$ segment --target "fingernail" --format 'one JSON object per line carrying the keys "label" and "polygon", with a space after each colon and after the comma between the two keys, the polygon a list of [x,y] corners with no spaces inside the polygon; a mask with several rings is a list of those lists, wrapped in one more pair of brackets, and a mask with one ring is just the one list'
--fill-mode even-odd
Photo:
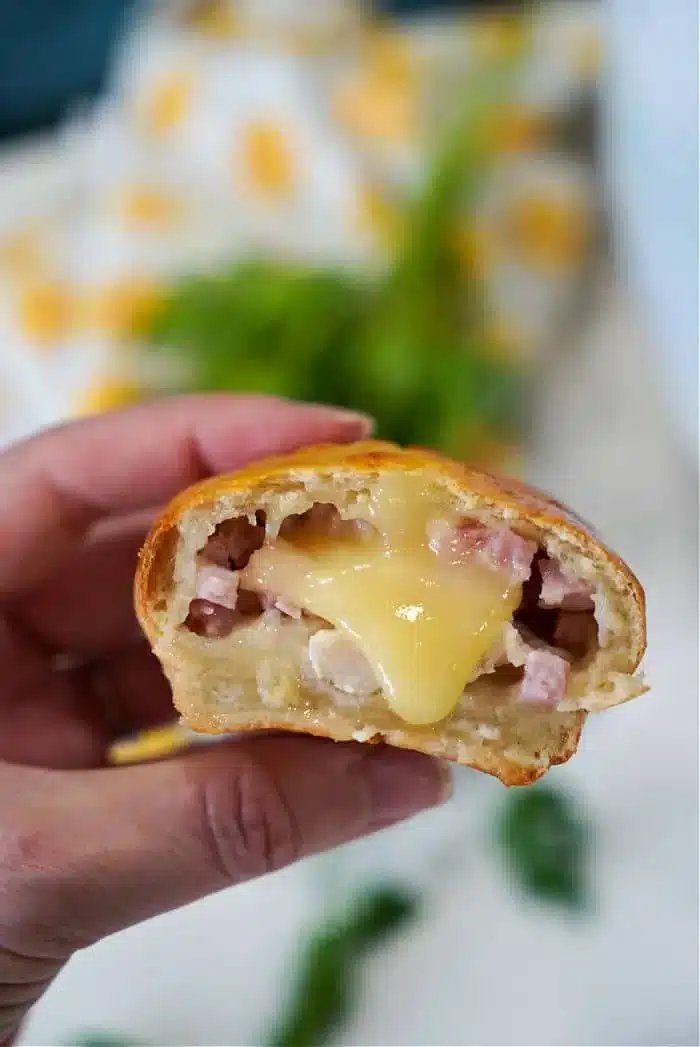
{"label": "fingernail", "polygon": [[358,412],[322,405],[317,405],[316,410],[326,415],[329,421],[337,430],[339,439],[345,438],[352,439],[361,439],[370,436],[375,427],[375,421],[371,416]]}
{"label": "fingernail", "polygon": [[420,753],[386,747],[378,747],[366,755],[364,771],[368,781],[373,809],[372,816],[377,828],[394,823],[442,803],[450,796],[452,789],[451,773],[444,763]]}

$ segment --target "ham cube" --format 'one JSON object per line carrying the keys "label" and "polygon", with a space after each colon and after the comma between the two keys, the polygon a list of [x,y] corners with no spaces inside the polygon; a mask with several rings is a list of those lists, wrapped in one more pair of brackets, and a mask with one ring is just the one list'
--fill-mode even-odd
{"label": "ham cube", "polygon": [[568,680],[570,666],[565,658],[548,649],[534,649],[529,652],[525,660],[524,678],[521,685],[520,700],[527,703],[553,708],[564,698]]}
{"label": "ham cube", "polygon": [[439,555],[456,563],[472,560],[481,562],[492,569],[504,571],[513,583],[524,582],[530,577],[534,557],[537,550],[537,543],[529,541],[506,526],[493,529],[477,521],[466,521],[453,528],[444,521],[435,521],[429,531],[430,546]]}
{"label": "ham cube", "polygon": [[539,606],[547,608],[557,608],[567,611],[578,611],[593,610],[592,590],[589,584],[564,572],[561,566],[557,561],[550,559],[544,559],[540,565],[542,584],[539,599]]}
{"label": "ham cube", "polygon": [[238,593],[239,575],[235,572],[212,564],[204,563],[199,566],[197,576],[195,599],[202,600],[232,610],[236,608],[237,597]]}

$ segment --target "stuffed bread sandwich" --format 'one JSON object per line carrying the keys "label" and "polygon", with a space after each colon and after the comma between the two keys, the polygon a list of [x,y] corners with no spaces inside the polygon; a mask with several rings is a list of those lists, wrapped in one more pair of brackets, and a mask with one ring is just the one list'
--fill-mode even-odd
{"label": "stuffed bread sandwich", "polygon": [[495,478],[429,452],[375,441],[343,446],[317,446],[201,482],[178,496],[155,524],[140,555],[135,584],[137,616],[172,686],[175,704],[187,726],[209,734],[267,729],[306,732],[338,740],[377,741],[424,751],[494,774],[508,785],[527,784],[574,755],[586,715],[626,701],[647,690],[637,672],[645,647],[644,590],[624,562],[601,544],[588,525],[558,502],[518,482]]}

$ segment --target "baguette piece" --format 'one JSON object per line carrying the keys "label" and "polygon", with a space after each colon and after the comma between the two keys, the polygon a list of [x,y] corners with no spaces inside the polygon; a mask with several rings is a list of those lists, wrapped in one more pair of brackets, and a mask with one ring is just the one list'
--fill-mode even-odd
{"label": "baguette piece", "polygon": [[644,590],[624,562],[602,544],[592,528],[562,504],[518,481],[493,477],[428,451],[369,441],[345,446],[323,445],[252,464],[237,473],[205,480],[177,496],[155,524],[141,552],[135,580],[135,606],[140,623],[172,686],[175,705],[187,726],[209,734],[267,729],[303,732],[335,739],[379,742],[424,751],[492,774],[508,785],[526,785],[575,754],[586,715],[629,700],[648,689],[637,672],[646,644]]}

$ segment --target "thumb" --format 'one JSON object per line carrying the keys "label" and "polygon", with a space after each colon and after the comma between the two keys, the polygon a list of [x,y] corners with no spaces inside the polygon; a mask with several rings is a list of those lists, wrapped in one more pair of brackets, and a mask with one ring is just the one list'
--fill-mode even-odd
{"label": "thumb", "polygon": [[0,908],[0,924],[17,951],[60,959],[114,931],[227,886],[276,869],[305,856],[372,832],[441,802],[449,789],[442,765],[422,754],[387,747],[336,743],[308,738],[275,736],[227,744],[154,764],[73,773],[10,768],[15,801],[7,815],[13,825],[0,827],[0,857],[4,888]]}

